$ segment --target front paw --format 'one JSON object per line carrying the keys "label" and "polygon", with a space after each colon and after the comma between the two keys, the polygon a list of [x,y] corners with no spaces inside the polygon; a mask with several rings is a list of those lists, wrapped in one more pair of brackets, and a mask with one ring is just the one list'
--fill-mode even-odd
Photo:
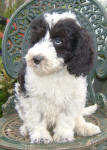
{"label": "front paw", "polygon": [[47,133],[44,134],[43,132],[42,135],[37,132],[36,131],[34,135],[34,132],[30,137],[31,143],[40,144],[47,144],[52,143],[52,137]]}
{"label": "front paw", "polygon": [[24,123],[20,128],[21,129],[19,129],[22,136],[27,136],[28,134],[27,128],[26,127]]}
{"label": "front paw", "polygon": [[60,133],[62,134],[55,133],[54,137],[53,138],[55,143],[67,143],[75,141],[74,140],[74,136],[72,132],[68,134],[64,133]]}

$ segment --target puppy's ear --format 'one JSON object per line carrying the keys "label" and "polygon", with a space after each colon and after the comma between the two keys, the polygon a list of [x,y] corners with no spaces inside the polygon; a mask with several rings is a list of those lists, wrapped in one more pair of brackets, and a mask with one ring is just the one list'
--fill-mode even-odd
{"label": "puppy's ear", "polygon": [[69,63],[67,67],[68,70],[70,74],[73,74],[77,76],[82,75],[86,76],[89,72],[92,69],[95,56],[95,53],[93,49],[93,44],[91,36],[85,29],[81,28],[79,32],[78,33],[75,49],[74,51],[74,55],[72,59]]}
{"label": "puppy's ear", "polygon": [[45,36],[48,26],[48,25],[44,19],[42,15],[41,17],[38,18],[33,20],[31,24],[31,32],[30,47],[31,47],[38,42]]}

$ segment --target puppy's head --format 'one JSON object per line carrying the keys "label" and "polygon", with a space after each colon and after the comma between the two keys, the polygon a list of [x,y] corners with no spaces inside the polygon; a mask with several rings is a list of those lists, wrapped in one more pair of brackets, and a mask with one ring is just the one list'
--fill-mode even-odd
{"label": "puppy's head", "polygon": [[55,13],[50,14],[48,13],[45,14],[39,18],[34,20],[32,23],[31,28],[31,47],[28,52],[25,58],[26,58],[27,64],[28,66],[33,68],[35,72],[39,75],[47,75],[56,72],[58,72],[63,69],[66,68],[67,70],[70,74],[74,74],[76,76],[83,75],[87,75],[91,69],[93,64],[94,54],[91,37],[90,36],[88,32],[80,26],[76,18],[75,14],[74,14],[70,12],[66,12],[61,14]]}

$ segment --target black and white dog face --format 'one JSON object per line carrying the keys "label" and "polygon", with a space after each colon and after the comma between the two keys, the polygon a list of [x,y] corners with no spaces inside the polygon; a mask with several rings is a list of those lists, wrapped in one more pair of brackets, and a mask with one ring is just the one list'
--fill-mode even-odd
{"label": "black and white dog face", "polygon": [[76,76],[83,75],[87,75],[92,67],[94,55],[94,51],[93,50],[91,37],[87,31],[81,27],[76,18],[75,14],[74,14],[69,11],[61,14],[55,13],[55,12],[51,14],[47,13],[42,16],[41,17],[36,19],[32,22],[31,29],[31,47],[29,50],[27,56],[26,54],[27,65],[33,67],[34,71],[39,75],[46,75],[62,70],[63,68],[67,68],[67,69],[70,74],[74,74]]}

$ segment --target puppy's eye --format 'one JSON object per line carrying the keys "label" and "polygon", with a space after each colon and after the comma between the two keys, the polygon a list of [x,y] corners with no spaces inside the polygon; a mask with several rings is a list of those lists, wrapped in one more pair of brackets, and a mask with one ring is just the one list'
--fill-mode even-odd
{"label": "puppy's eye", "polygon": [[62,43],[62,42],[61,38],[55,38],[54,40],[54,44],[57,45],[61,45]]}

